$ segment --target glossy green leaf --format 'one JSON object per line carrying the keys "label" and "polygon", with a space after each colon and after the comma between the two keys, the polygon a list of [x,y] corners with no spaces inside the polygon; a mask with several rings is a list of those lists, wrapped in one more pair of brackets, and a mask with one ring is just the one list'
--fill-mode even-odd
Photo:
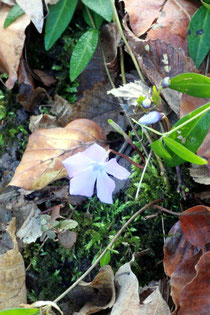
{"label": "glossy green leaf", "polygon": [[[91,10],[90,9],[90,13],[95,24],[95,27],[99,30],[102,24],[103,20],[103,18],[99,15],[93,11]],[[83,11],[82,11],[85,22],[92,28],[93,28],[93,26],[90,19],[85,6],[84,8],[83,6]]]}
{"label": "glossy green leaf", "polygon": [[195,154],[189,150],[184,146],[171,138],[163,137],[163,140],[168,147],[177,155],[186,161],[187,161],[194,164],[205,165],[208,163],[207,160],[204,159]]}
{"label": "glossy green leaf", "polygon": [[70,77],[71,81],[74,81],[84,69],[87,65],[91,59],[94,53],[97,46],[99,35],[99,31],[95,29],[92,29],[83,34],[78,41],[72,53],[72,55],[70,61]]}
{"label": "glossy green leaf", "polygon": [[21,308],[17,308],[15,309],[9,309],[0,311],[0,314],[3,315],[38,315],[40,314],[40,310],[36,308],[25,309]]}
{"label": "glossy green leaf", "polygon": [[208,9],[210,9],[210,1],[204,0],[206,1],[201,0],[202,4]]}
{"label": "glossy green leaf", "polygon": [[188,34],[188,48],[190,57],[192,58],[195,63],[196,67],[199,68],[199,67],[208,53],[210,49],[210,10],[204,6],[201,6],[195,13],[192,17],[189,25]]}
{"label": "glossy green leaf", "polygon": [[165,160],[171,160],[172,158],[171,154],[169,153],[167,149],[165,149],[165,147],[162,141],[162,139],[158,139],[158,140],[153,142],[151,146],[152,149],[157,155]]}
{"label": "glossy green leaf", "polygon": [[45,50],[49,50],[65,30],[72,18],[76,8],[78,1],[79,0],[59,0],[57,4],[49,6],[49,13],[46,20],[45,35],[44,39],[45,45]]}
{"label": "glossy green leaf", "polygon": [[100,267],[102,267],[109,264],[111,257],[111,255],[109,249],[105,254],[100,260]]}
{"label": "glossy green leaf", "polygon": [[16,19],[24,14],[24,12],[21,7],[17,4],[15,4],[11,9],[8,14],[5,20],[4,24],[4,28],[6,28],[16,20]]}
{"label": "glossy green leaf", "polygon": [[169,86],[170,88],[189,95],[197,97],[208,98],[210,97],[210,79],[206,76],[200,74],[194,73],[184,73],[172,78]]}
{"label": "glossy green leaf", "polygon": [[[200,113],[204,112],[204,113],[168,136],[168,138],[172,139],[181,144],[185,146],[186,148],[194,153],[196,152],[202,143],[207,133],[210,126],[210,109],[210,103],[208,103],[190,113],[182,118],[173,126],[172,130],[177,127],[191,119]],[[184,159],[179,156],[172,151],[164,145],[160,139],[152,143],[152,148],[155,152],[159,156],[164,159],[165,164],[170,167],[177,166],[184,163]],[[170,159],[166,152],[166,149],[171,157]]]}
{"label": "glossy green leaf", "polygon": [[113,14],[113,12],[111,2],[110,0],[82,0],[83,4],[87,6],[87,7],[95,12],[104,18],[106,21],[111,22]]}

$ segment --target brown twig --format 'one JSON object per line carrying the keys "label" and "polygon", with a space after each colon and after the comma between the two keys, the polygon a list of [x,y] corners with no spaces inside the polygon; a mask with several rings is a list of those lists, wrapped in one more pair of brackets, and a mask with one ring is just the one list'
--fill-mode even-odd
{"label": "brown twig", "polygon": [[123,154],[112,149],[109,149],[109,151],[124,158],[129,162],[137,167],[137,168],[144,169],[144,166],[142,166],[135,162],[127,156]]}
{"label": "brown twig", "polygon": [[183,215],[183,213],[174,212],[160,206],[156,205],[152,206],[156,209],[160,210],[169,214],[177,216]]}

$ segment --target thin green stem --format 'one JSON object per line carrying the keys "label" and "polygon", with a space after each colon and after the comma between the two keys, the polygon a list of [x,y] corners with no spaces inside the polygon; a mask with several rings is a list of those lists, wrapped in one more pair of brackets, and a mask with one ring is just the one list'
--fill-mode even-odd
{"label": "thin green stem", "polygon": [[137,61],[132,51],[132,50],[129,45],[127,39],[126,39],[122,29],[120,21],[118,15],[115,5],[115,0],[110,0],[112,5],[114,15],[115,19],[116,22],[122,38],[127,48],[133,62],[140,78],[143,81],[141,82],[145,82],[144,78],[141,72]]}
{"label": "thin green stem", "polygon": [[113,238],[112,240],[105,249],[99,256],[91,267],[75,282],[65,291],[52,302],[56,303],[62,299],[75,287],[93,270],[100,261],[101,259],[106,253],[113,245],[114,243],[122,233],[135,218],[148,208],[162,201],[163,200],[158,199],[149,203],[135,213],[122,227]]}
{"label": "thin green stem", "polygon": [[123,85],[124,84],[128,83],[126,81],[125,73],[124,60],[124,56],[122,48],[122,46],[120,46],[120,66],[122,78]]}
{"label": "thin green stem", "polygon": [[94,21],[91,15],[89,8],[86,6],[85,6],[87,13],[91,22],[93,28],[96,29],[96,26]]}
{"label": "thin green stem", "polygon": [[148,164],[150,160],[152,151],[150,151],[149,155],[146,161],[146,163],[142,172],[140,180],[138,186],[136,193],[135,199],[137,199],[140,191],[142,180],[143,182],[144,175],[146,171]]}
{"label": "thin green stem", "polygon": [[140,124],[139,122],[132,118],[133,121],[137,124],[141,126],[141,127],[153,132],[157,134],[158,135],[162,136],[165,135],[161,133],[152,128],[151,128],[146,125]]}

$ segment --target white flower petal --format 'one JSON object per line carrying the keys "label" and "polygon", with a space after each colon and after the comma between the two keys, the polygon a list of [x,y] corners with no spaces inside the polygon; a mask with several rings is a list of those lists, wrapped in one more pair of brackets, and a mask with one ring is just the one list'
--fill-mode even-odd
{"label": "white flower petal", "polygon": [[105,172],[102,172],[98,173],[96,186],[97,190],[97,195],[101,202],[112,204],[113,203],[112,194],[115,188],[115,183]]}
{"label": "white flower petal", "polygon": [[116,158],[112,158],[112,159],[105,163],[104,171],[111,175],[112,175],[117,178],[123,180],[123,179],[127,179],[130,175],[130,172],[126,169],[118,164],[116,160]]}
{"label": "white flower petal", "polygon": [[90,197],[93,195],[95,182],[97,177],[97,172],[94,172],[89,170],[87,171],[81,172],[80,174],[74,177],[70,180],[70,194],[73,195],[80,195]]}
{"label": "white flower petal", "polygon": [[98,162],[104,162],[106,160],[107,156],[107,151],[101,146],[95,143],[89,147],[84,151],[83,152],[88,158]]}
{"label": "white flower petal", "polygon": [[70,178],[76,176],[82,172],[87,171],[85,170],[91,169],[91,164],[92,166],[93,161],[87,157],[84,153],[85,152],[80,152],[76,154],[69,157],[63,161],[62,162],[62,163],[66,169]]}

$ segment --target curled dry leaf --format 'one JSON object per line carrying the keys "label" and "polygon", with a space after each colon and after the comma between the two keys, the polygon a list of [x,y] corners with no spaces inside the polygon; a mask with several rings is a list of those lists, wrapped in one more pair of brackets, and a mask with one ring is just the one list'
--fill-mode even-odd
{"label": "curled dry leaf", "polygon": [[58,127],[56,120],[56,117],[55,117],[51,115],[46,114],[42,114],[37,116],[34,115],[30,116],[30,119],[29,128],[32,133],[39,129],[43,128],[47,128],[46,129]]}
{"label": "curled dry leaf", "polygon": [[[17,3],[31,20],[40,34],[42,31],[44,21],[44,17],[43,6],[42,0],[33,0],[33,2],[26,0],[16,0]],[[60,0],[46,0],[45,2],[48,4],[54,4],[58,2]]]}
{"label": "curled dry leaf", "polygon": [[115,285],[117,289],[117,299],[112,309],[111,314],[112,315],[121,315],[125,314],[136,315],[141,315],[139,293],[139,286],[138,281],[134,273],[132,272],[130,264],[132,262],[129,262],[120,267],[116,274],[115,275]]}
{"label": "curled dry leaf", "polygon": [[166,0],[155,0],[157,1],[149,0],[124,0],[125,5],[125,9],[129,16],[129,20],[133,33],[138,37],[142,35],[150,28],[153,23],[159,16],[162,7],[165,1]]}
{"label": "curled dry leaf", "polygon": [[93,121],[86,119],[78,119],[68,124],[65,128],[44,129],[40,129],[33,133],[29,138],[28,144],[21,161],[15,172],[14,176],[9,184],[9,185],[16,186],[29,190],[39,190],[56,180],[64,177],[68,174],[62,164],[62,161],[73,154],[82,151],[93,143],[97,143],[103,146],[106,146],[106,137],[102,129]]}
{"label": "curled dry leaf", "polygon": [[143,305],[141,305],[141,315],[156,315],[160,314],[163,315],[170,315],[171,313],[169,308],[167,304],[163,298],[158,287],[144,300]]}
{"label": "curled dry leaf", "polygon": [[6,5],[2,5],[0,12],[0,68],[0,72],[5,72],[10,76],[6,82],[6,86],[10,89],[12,89],[17,79],[17,73],[24,44],[25,38],[25,30],[30,22],[30,20],[25,14],[20,17],[7,28],[5,30],[3,27],[4,22],[11,8]]}
{"label": "curled dry leaf", "polygon": [[209,301],[210,293],[210,288],[209,284],[210,276],[210,253],[209,251],[202,255],[195,267],[196,271],[196,274],[192,281],[185,286],[182,292],[180,299],[180,309],[177,315],[188,315],[209,314],[210,308],[210,299]]}
{"label": "curled dry leaf", "polygon": [[[62,307],[62,308],[66,314],[84,315],[88,314],[92,314],[104,309],[111,308],[115,300],[114,275],[112,269],[108,264],[101,269],[92,282],[88,283],[81,281],[79,285],[68,294],[69,301],[67,306],[66,302]],[[69,310],[69,304],[72,304],[73,312]],[[68,308],[68,310],[64,309]]]}
{"label": "curled dry leaf", "polygon": [[[205,247],[210,243],[209,226],[209,208],[202,206],[196,206],[184,212],[180,216],[180,220],[172,228],[169,232],[169,235],[164,246],[164,269],[166,273],[171,279],[171,295],[176,307],[176,308],[172,315],[197,314],[202,314],[194,304],[188,304],[186,312],[180,313],[181,301],[185,299],[185,295],[192,294],[187,291],[188,286],[196,279],[196,264],[203,258],[202,251],[203,248],[205,253]],[[196,304],[200,305],[200,310],[202,310],[202,296],[200,301],[197,301],[197,294],[194,290],[194,298],[192,295],[190,300],[196,299]],[[205,275],[200,275],[202,279],[209,276],[207,268],[202,271]],[[198,289],[204,286],[204,291],[207,288],[206,281],[203,281]],[[205,302],[205,308],[207,304],[207,299]]]}
{"label": "curled dry leaf", "polygon": [[121,107],[115,97],[111,95],[107,95],[107,91],[110,90],[110,86],[107,81],[102,81],[104,82],[95,83],[93,88],[84,91],[83,96],[81,99],[73,104],[70,104],[64,100],[62,101],[62,97],[57,97],[55,102],[52,107],[51,112],[54,116],[55,114],[58,118],[58,124],[63,125],[66,120],[71,121],[78,118],[87,118],[92,120],[96,122],[103,129],[106,134],[113,130],[111,126],[107,123],[108,119],[112,119],[117,123],[124,129],[125,124],[125,120],[124,116],[120,114],[122,111]]}
{"label": "curled dry leaf", "polygon": [[[162,80],[165,77],[172,77],[182,73],[189,72],[198,72],[191,58],[187,57],[186,56],[181,48],[179,49],[175,48],[174,46],[159,39],[153,40],[147,40],[143,41],[134,36],[129,30],[125,23],[124,25],[126,29],[126,36],[131,47],[136,57],[140,67],[143,72],[152,84],[159,88]],[[168,104],[173,111],[177,114],[179,114],[180,106],[181,93],[170,89],[163,89],[161,94]]]}
{"label": "curled dry leaf", "polygon": [[8,251],[0,256],[0,280],[1,278],[0,285],[0,310],[18,307],[22,303],[26,303],[26,298],[25,275],[25,268],[23,259],[19,251],[15,235],[15,218],[13,218],[7,226],[6,231],[10,236],[12,240],[13,244],[13,248],[8,250]]}

